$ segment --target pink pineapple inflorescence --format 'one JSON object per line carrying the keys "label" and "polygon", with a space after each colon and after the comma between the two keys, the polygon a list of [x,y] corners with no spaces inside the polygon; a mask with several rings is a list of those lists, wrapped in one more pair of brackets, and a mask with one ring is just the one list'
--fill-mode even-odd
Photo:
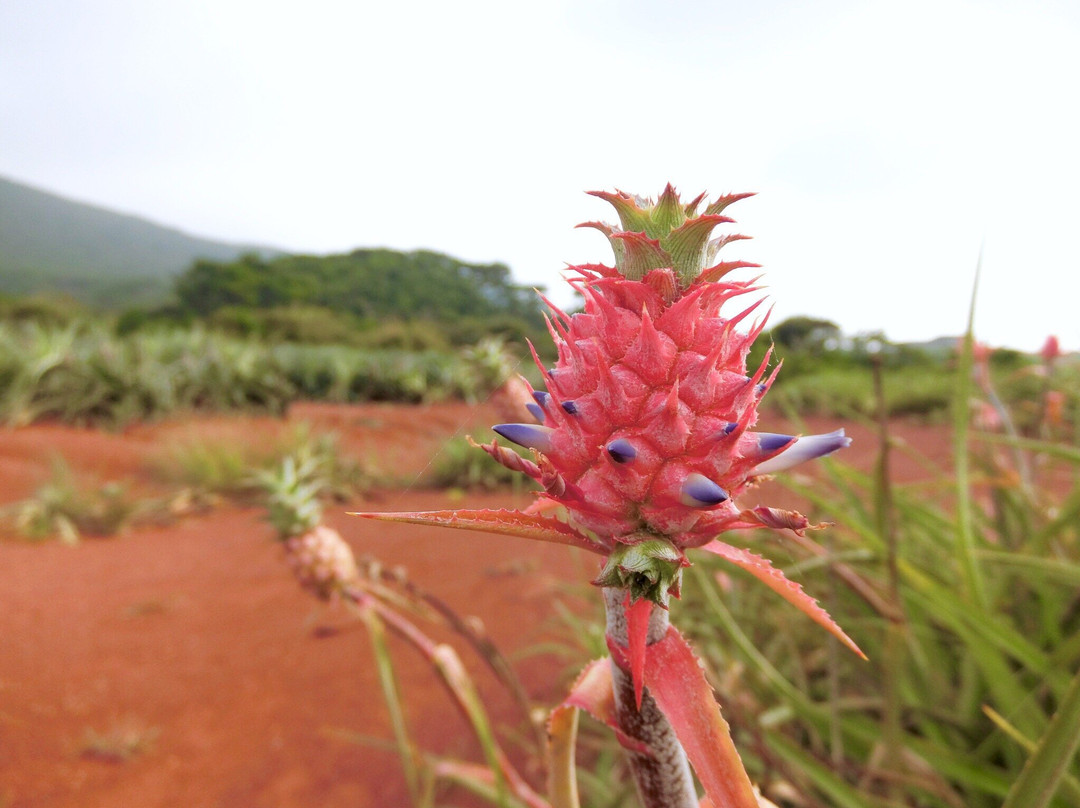
{"label": "pink pineapple inflorescence", "polygon": [[[755,280],[727,280],[729,272],[758,265],[717,259],[721,247],[747,237],[735,234],[712,238],[714,227],[731,222],[724,209],[750,194],[725,195],[708,204],[703,194],[684,204],[669,184],[655,202],[623,193],[595,192],[616,210],[620,225],[586,222],[608,237],[616,266],[592,264],[571,267],[571,284],[585,300],[584,311],[569,316],[549,302],[548,326],[559,356],[548,369],[533,352],[546,389],[530,390],[533,400],[526,405],[532,422],[499,424],[493,430],[505,439],[532,450],[531,460],[495,443],[481,447],[501,463],[536,480],[542,489],[527,511],[443,511],[365,516],[511,534],[587,548],[605,559],[595,581],[621,609],[624,630],[613,640],[609,606],[609,642],[616,671],[625,671],[633,680],[635,708],[641,709],[645,690],[664,691],[668,684],[653,659],[692,659],[677,632],[655,628],[653,605],[667,609],[671,596],[678,597],[687,549],[699,548],[718,555],[755,575],[861,655],[854,643],[810,597],[761,557],[718,539],[725,531],[763,527],[801,532],[811,526],[800,513],[767,507],[739,508],[738,497],[756,478],[835,451],[851,443],[842,430],[824,435],[798,436],[754,431],[760,403],[780,367],[768,368],[772,351],[749,374],[745,363],[752,343],[765,327],[763,317],[745,333],[736,329],[760,306],[760,299],[730,316],[720,314],[726,303],[758,290]],[[672,720],[675,732],[684,743],[714,805],[749,805],[749,782],[739,785],[731,802],[722,803],[702,772],[700,741],[679,735],[691,731]]]}

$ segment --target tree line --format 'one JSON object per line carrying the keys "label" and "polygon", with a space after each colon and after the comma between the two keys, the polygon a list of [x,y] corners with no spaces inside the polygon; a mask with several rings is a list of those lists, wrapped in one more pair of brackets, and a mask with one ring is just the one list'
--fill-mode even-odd
{"label": "tree line", "polygon": [[288,255],[267,259],[252,253],[230,262],[199,260],[177,279],[174,289],[180,308],[204,318],[225,307],[267,309],[285,306],[316,306],[366,319],[401,318],[448,322],[465,317],[516,316],[536,327],[542,325],[539,303],[532,289],[513,283],[509,267],[501,263],[472,264],[432,251],[400,252],[388,249],[358,249],[348,253],[326,256]]}

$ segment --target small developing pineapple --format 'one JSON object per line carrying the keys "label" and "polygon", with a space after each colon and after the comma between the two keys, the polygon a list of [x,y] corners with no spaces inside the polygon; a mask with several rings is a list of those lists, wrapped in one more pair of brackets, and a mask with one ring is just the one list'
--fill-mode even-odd
{"label": "small developing pineapple", "polygon": [[[585,265],[569,268],[579,276],[571,283],[585,298],[584,312],[568,316],[553,306],[548,328],[558,348],[558,360],[550,371],[537,361],[548,389],[534,392],[528,408],[539,424],[511,423],[493,427],[503,438],[537,451],[536,463],[513,458],[496,444],[483,447],[496,459],[533,477],[545,487],[535,511],[554,508],[565,513],[570,526],[585,531],[612,554],[597,584],[631,589],[633,593],[666,605],[668,592],[677,594],[684,549],[706,545],[726,530],[763,526],[802,529],[809,525],[802,515],[765,508],[741,510],[734,501],[753,478],[844,447],[850,442],[842,433],[803,437],[751,431],[757,419],[757,404],[777,373],[765,374],[769,357],[748,376],[745,363],[751,344],[764,326],[764,319],[744,335],[735,327],[758,307],[760,300],[729,318],[719,314],[726,302],[756,290],[755,281],[724,281],[732,269],[759,266],[742,261],[716,262],[719,249],[744,235],[709,238],[716,225],[732,222],[722,211],[748,194],[724,195],[698,213],[704,194],[684,205],[669,184],[656,202],[620,193],[594,192],[617,210],[621,227],[588,221],[610,239],[617,266]],[[652,568],[643,583],[640,573],[644,565]]]}
{"label": "small developing pineapple", "polygon": [[318,499],[323,483],[318,479],[314,463],[287,457],[275,472],[260,475],[260,481],[267,493],[268,520],[277,530],[278,538],[284,545],[286,560],[302,587],[325,601],[356,584],[358,571],[352,551],[337,531],[321,523],[322,509]]}

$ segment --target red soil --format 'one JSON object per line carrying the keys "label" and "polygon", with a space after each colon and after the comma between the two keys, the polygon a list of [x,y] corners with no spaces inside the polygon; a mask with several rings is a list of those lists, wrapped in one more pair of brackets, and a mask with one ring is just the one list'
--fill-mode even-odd
{"label": "red soil", "polygon": [[[391,738],[365,630],[340,606],[321,607],[293,582],[258,510],[223,506],[164,526],[137,528],[111,539],[89,539],[72,548],[53,542],[0,541],[0,805],[4,808],[126,806],[347,806],[354,808],[407,805],[403,779],[393,752],[345,738],[342,733]],[[135,427],[116,434],[47,425],[0,432],[0,505],[28,497],[49,475],[49,455],[62,455],[77,477],[127,480],[136,491],[158,491],[146,468],[169,442],[196,432],[214,440],[264,442],[298,422],[339,433],[341,450],[405,481],[405,489],[328,511],[328,517],[359,554],[373,554],[389,565],[405,564],[411,579],[464,614],[480,616],[495,643],[508,655],[536,644],[550,634],[556,583],[560,578],[585,582],[595,562],[569,549],[508,538],[409,526],[366,523],[344,514],[351,509],[407,510],[459,506],[463,500],[409,485],[451,433],[471,430],[481,436],[492,409],[448,404],[420,407],[302,405],[294,408],[287,422],[254,416],[198,418]],[[479,761],[463,724],[426,663],[406,645],[391,643],[411,725],[425,748]],[[519,669],[533,699],[552,706],[562,691],[565,660],[533,658]],[[87,733],[129,732],[147,742],[139,752],[121,763],[87,755]],[[463,654],[493,712],[504,721],[518,721],[514,708],[474,656]],[[899,434],[943,462],[950,451],[945,429],[908,425]],[[846,460],[868,470],[876,451],[876,440],[858,427]],[[468,496],[470,507],[513,507],[510,494]],[[922,472],[899,456],[900,476],[910,478]],[[814,432],[834,428],[820,421]]]}

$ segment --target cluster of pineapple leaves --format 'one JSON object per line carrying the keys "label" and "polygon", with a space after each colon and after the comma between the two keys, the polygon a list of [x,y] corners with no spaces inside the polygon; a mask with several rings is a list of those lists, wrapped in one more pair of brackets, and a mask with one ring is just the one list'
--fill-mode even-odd
{"label": "cluster of pineapple leaves", "polygon": [[485,397],[515,365],[497,346],[484,350],[413,351],[398,349],[357,349],[346,346],[275,343],[232,337],[202,328],[160,330],[118,337],[100,323],[75,321],[64,325],[0,322],[0,421],[15,426],[48,419],[74,423],[118,426],[183,410],[243,410],[283,413],[290,402],[300,399],[347,403],[367,401],[421,402],[452,398],[474,400]]}

